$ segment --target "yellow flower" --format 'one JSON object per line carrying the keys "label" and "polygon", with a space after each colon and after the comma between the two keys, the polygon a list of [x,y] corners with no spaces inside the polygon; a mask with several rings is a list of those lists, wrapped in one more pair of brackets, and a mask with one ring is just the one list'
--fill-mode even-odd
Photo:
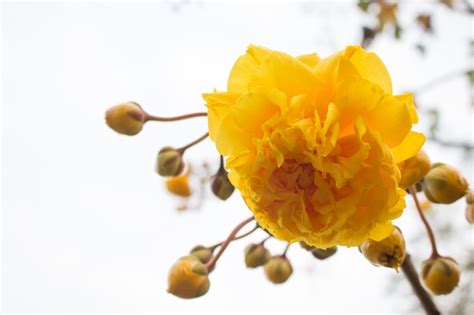
{"label": "yellow flower", "polygon": [[400,216],[404,207],[404,191],[398,187],[400,173],[397,164],[415,155],[424,142],[424,136],[410,130],[418,120],[412,96],[408,94],[393,96],[390,76],[381,60],[373,53],[369,53],[356,46],[351,46],[340,52],[323,59],[313,54],[298,57],[256,46],[250,46],[245,54],[239,58],[231,71],[226,92],[215,92],[203,95],[208,107],[209,133],[219,152],[227,157],[226,164],[231,182],[240,192],[259,224],[278,238],[290,242],[301,241],[322,249],[337,245],[356,246],[369,239],[382,240],[393,231],[391,220]]}
{"label": "yellow flower", "polygon": [[191,188],[190,188],[188,176],[189,176],[188,172],[187,172],[180,175],[167,178],[166,181],[166,187],[169,192],[178,196],[183,197],[187,197],[191,196]]}

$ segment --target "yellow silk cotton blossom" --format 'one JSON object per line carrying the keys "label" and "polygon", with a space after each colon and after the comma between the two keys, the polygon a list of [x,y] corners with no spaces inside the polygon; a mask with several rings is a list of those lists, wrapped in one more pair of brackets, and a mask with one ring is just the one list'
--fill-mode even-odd
{"label": "yellow silk cotton blossom", "polygon": [[203,95],[208,107],[209,133],[219,152],[226,157],[226,164],[231,182],[240,192],[259,224],[278,238],[291,242],[300,241],[319,248],[327,248],[337,245],[356,246],[369,239],[382,240],[393,231],[391,220],[400,216],[404,208],[404,191],[398,187],[400,173],[397,164],[415,155],[424,142],[424,136],[410,130],[418,118],[411,94],[392,96],[391,79],[383,63],[376,55],[356,46],[351,46],[342,51],[323,59],[314,54],[295,57],[251,44],[246,54],[239,58],[231,71],[226,92],[215,92]]}

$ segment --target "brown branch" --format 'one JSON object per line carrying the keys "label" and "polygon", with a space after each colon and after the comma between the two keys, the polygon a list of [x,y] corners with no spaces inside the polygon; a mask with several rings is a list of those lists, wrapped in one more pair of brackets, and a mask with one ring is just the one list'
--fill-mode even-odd
{"label": "brown branch", "polygon": [[467,69],[463,70],[458,70],[448,73],[436,78],[429,82],[413,90],[412,94],[416,95],[420,94],[442,83],[444,83],[459,76],[468,74],[472,71],[474,71],[474,69]]}
{"label": "brown branch", "polygon": [[421,303],[423,308],[426,312],[427,315],[439,315],[441,314],[434,302],[431,296],[423,287],[420,282],[418,274],[412,262],[409,254],[407,254],[401,268],[405,276],[410,283],[413,290]]}
{"label": "brown branch", "polygon": [[207,269],[209,273],[213,271],[218,260],[225,250],[226,248],[235,237],[236,235],[245,225],[254,220],[253,216],[242,222],[234,228],[227,238],[222,244],[218,252],[206,265]]}
{"label": "brown branch", "polygon": [[437,138],[432,137],[430,137],[426,140],[448,147],[457,148],[467,150],[474,150],[474,144],[472,144],[465,142],[459,142],[442,140]]}
{"label": "brown branch", "polygon": [[[253,228],[249,231],[241,235],[237,236],[230,241],[235,241],[246,237],[247,236],[251,234],[260,227],[259,226],[257,223],[254,228]],[[225,241],[223,241],[208,247],[212,251],[214,251],[217,247],[221,246],[224,242]]]}
{"label": "brown branch", "polygon": [[204,135],[192,142],[184,146],[177,150],[180,151],[182,155],[183,154],[185,150],[204,140],[209,136],[209,133],[205,133]]}
{"label": "brown branch", "polygon": [[206,117],[208,113],[204,112],[199,112],[197,113],[193,113],[179,116],[171,117],[166,117],[154,116],[147,113],[145,113],[145,121],[153,121],[166,122],[170,122],[188,119],[196,117]]}
{"label": "brown branch", "polygon": [[425,226],[431,243],[432,251],[431,258],[435,258],[440,256],[438,252],[435,239],[434,234],[429,223],[428,222],[422,210],[417,197],[417,193],[415,185],[414,185],[410,187],[410,192],[413,198],[418,212]]}

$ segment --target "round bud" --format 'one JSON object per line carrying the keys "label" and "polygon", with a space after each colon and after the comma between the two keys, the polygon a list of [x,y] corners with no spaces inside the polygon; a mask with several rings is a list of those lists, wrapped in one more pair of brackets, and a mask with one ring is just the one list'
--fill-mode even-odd
{"label": "round bud", "polygon": [[311,254],[316,258],[322,260],[326,259],[330,257],[335,254],[337,250],[337,246],[333,246],[335,247],[330,247],[326,249],[314,248],[311,250]]}
{"label": "round bud", "polygon": [[280,284],[285,282],[291,275],[293,271],[292,267],[289,261],[286,257],[282,256],[274,256],[269,259],[269,261],[265,264],[264,269],[266,276],[272,283],[276,284]]}
{"label": "round bud", "polygon": [[213,256],[213,252],[210,248],[202,246],[203,245],[197,245],[199,246],[195,246],[190,252],[190,256],[191,255],[196,257],[204,264],[208,263],[212,258]]}
{"label": "round bud", "polygon": [[443,295],[451,293],[457,285],[460,279],[461,269],[455,260],[449,257],[438,257],[422,261],[421,275],[425,286],[435,295]]}
{"label": "round bud", "polygon": [[302,241],[299,242],[299,243],[302,248],[308,251],[310,251],[315,248]]}
{"label": "round bud", "polygon": [[466,195],[466,202],[468,205],[472,205],[474,202],[474,191],[472,190],[470,190]]}
{"label": "round bud", "polygon": [[155,166],[155,170],[159,175],[164,176],[177,176],[183,171],[184,167],[184,163],[182,159],[182,153],[178,150],[168,146],[166,146],[160,150],[157,157]]}
{"label": "round bud", "polygon": [[406,189],[420,181],[431,169],[431,162],[428,156],[424,151],[420,150],[416,155],[398,164],[401,173],[401,177],[399,185],[402,189]]}
{"label": "round bud", "polygon": [[465,215],[468,222],[472,224],[473,222],[474,224],[474,205],[472,204],[467,204],[465,210]]}
{"label": "round bud", "polygon": [[128,102],[117,105],[110,108],[106,111],[106,115],[105,117],[107,125],[112,129],[118,133],[131,136],[139,133],[143,127],[145,120],[145,113],[137,103],[132,102]]}
{"label": "round bud", "polygon": [[466,180],[457,170],[450,166],[446,165],[438,165],[430,170],[424,179],[424,185],[423,189],[426,196],[430,201],[437,203],[449,204],[454,202],[466,194],[468,188],[468,184]]}
{"label": "round bud", "polygon": [[387,237],[381,241],[377,241],[370,239],[364,243],[359,246],[360,250],[365,257],[373,264],[396,269],[396,270],[400,267],[404,260],[406,255],[405,242],[402,234],[398,228],[395,228],[391,234]]}
{"label": "round bud", "polygon": [[171,268],[168,275],[168,292],[180,298],[189,299],[200,297],[208,292],[210,286],[210,282],[208,278],[208,272],[205,265],[197,258],[193,256],[186,256],[179,259]]}
{"label": "round bud", "polygon": [[245,252],[245,263],[248,268],[256,268],[262,266],[266,264],[270,258],[270,254],[268,250],[265,248],[263,244],[251,244],[246,247]]}
{"label": "round bud", "polygon": [[166,180],[166,184],[167,190],[171,193],[181,197],[189,197],[191,194],[191,190],[188,179],[188,175],[187,174],[183,174],[181,175],[167,178]]}
{"label": "round bud", "polygon": [[215,196],[222,200],[226,200],[227,199],[231,196],[235,189],[234,187],[229,180],[227,172],[223,170],[217,173],[214,177],[211,184],[211,189]]}

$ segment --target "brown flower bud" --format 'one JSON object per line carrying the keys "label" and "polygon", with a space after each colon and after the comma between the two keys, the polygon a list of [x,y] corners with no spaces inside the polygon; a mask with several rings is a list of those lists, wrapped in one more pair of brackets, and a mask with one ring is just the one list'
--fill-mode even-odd
{"label": "brown flower bud", "polygon": [[326,249],[314,248],[311,250],[311,254],[316,258],[322,260],[326,259],[330,257],[335,254],[337,250],[337,246],[333,246],[335,247],[330,247]]}
{"label": "brown flower bud", "polygon": [[218,172],[214,177],[211,184],[211,189],[215,196],[222,200],[226,200],[227,199],[231,196],[235,189],[234,187],[229,180],[227,172],[223,169],[222,169],[218,171]]}
{"label": "brown flower bud", "polygon": [[366,258],[372,263],[376,265],[379,265],[390,268],[398,269],[404,261],[406,254],[405,246],[405,242],[402,234],[398,228],[395,228],[391,234],[383,240],[379,241],[372,240],[370,239],[366,242],[360,245],[359,249]]}
{"label": "brown flower bud", "polygon": [[424,185],[423,189],[426,196],[431,202],[438,203],[449,204],[454,202],[466,194],[468,188],[468,184],[466,180],[457,170],[450,166],[446,165],[438,165],[432,168],[424,178]]}
{"label": "brown flower bud", "polygon": [[455,260],[449,257],[438,257],[426,260],[422,262],[421,275],[425,286],[435,295],[443,295],[451,293],[458,284],[460,278],[461,270],[459,266]]}
{"label": "brown flower bud", "polygon": [[210,282],[208,278],[208,272],[205,265],[197,258],[193,256],[186,256],[179,259],[171,268],[168,275],[168,292],[180,298],[189,299],[200,297],[208,292],[210,286]]}
{"label": "brown flower bud", "polygon": [[128,102],[117,105],[110,108],[106,111],[106,115],[105,117],[107,125],[112,129],[118,133],[131,136],[139,133],[143,127],[145,120],[145,113],[137,103],[132,102]]}
{"label": "brown flower bud", "polygon": [[266,264],[270,258],[270,254],[268,250],[265,248],[263,244],[251,244],[246,247],[245,252],[245,263],[248,268],[256,268],[262,266]]}
{"label": "brown flower bud", "polygon": [[271,282],[275,284],[279,284],[283,283],[288,280],[292,273],[293,269],[288,259],[284,256],[274,256],[269,259],[269,261],[265,264],[264,269],[266,276]]}
{"label": "brown flower bud", "polygon": [[184,163],[182,159],[182,153],[181,151],[168,146],[166,146],[160,150],[157,157],[155,166],[155,170],[159,175],[164,176],[177,176],[183,171],[184,167]]}
{"label": "brown flower bud", "polygon": [[204,264],[208,263],[212,258],[213,256],[213,252],[210,248],[202,246],[203,245],[197,245],[199,246],[195,246],[190,252],[190,256],[191,255],[196,257]]}
{"label": "brown flower bud", "polygon": [[409,159],[398,164],[401,173],[401,177],[399,185],[402,189],[406,189],[415,184],[419,181],[430,171],[431,167],[431,162],[428,156],[424,151],[420,150],[417,154]]}

